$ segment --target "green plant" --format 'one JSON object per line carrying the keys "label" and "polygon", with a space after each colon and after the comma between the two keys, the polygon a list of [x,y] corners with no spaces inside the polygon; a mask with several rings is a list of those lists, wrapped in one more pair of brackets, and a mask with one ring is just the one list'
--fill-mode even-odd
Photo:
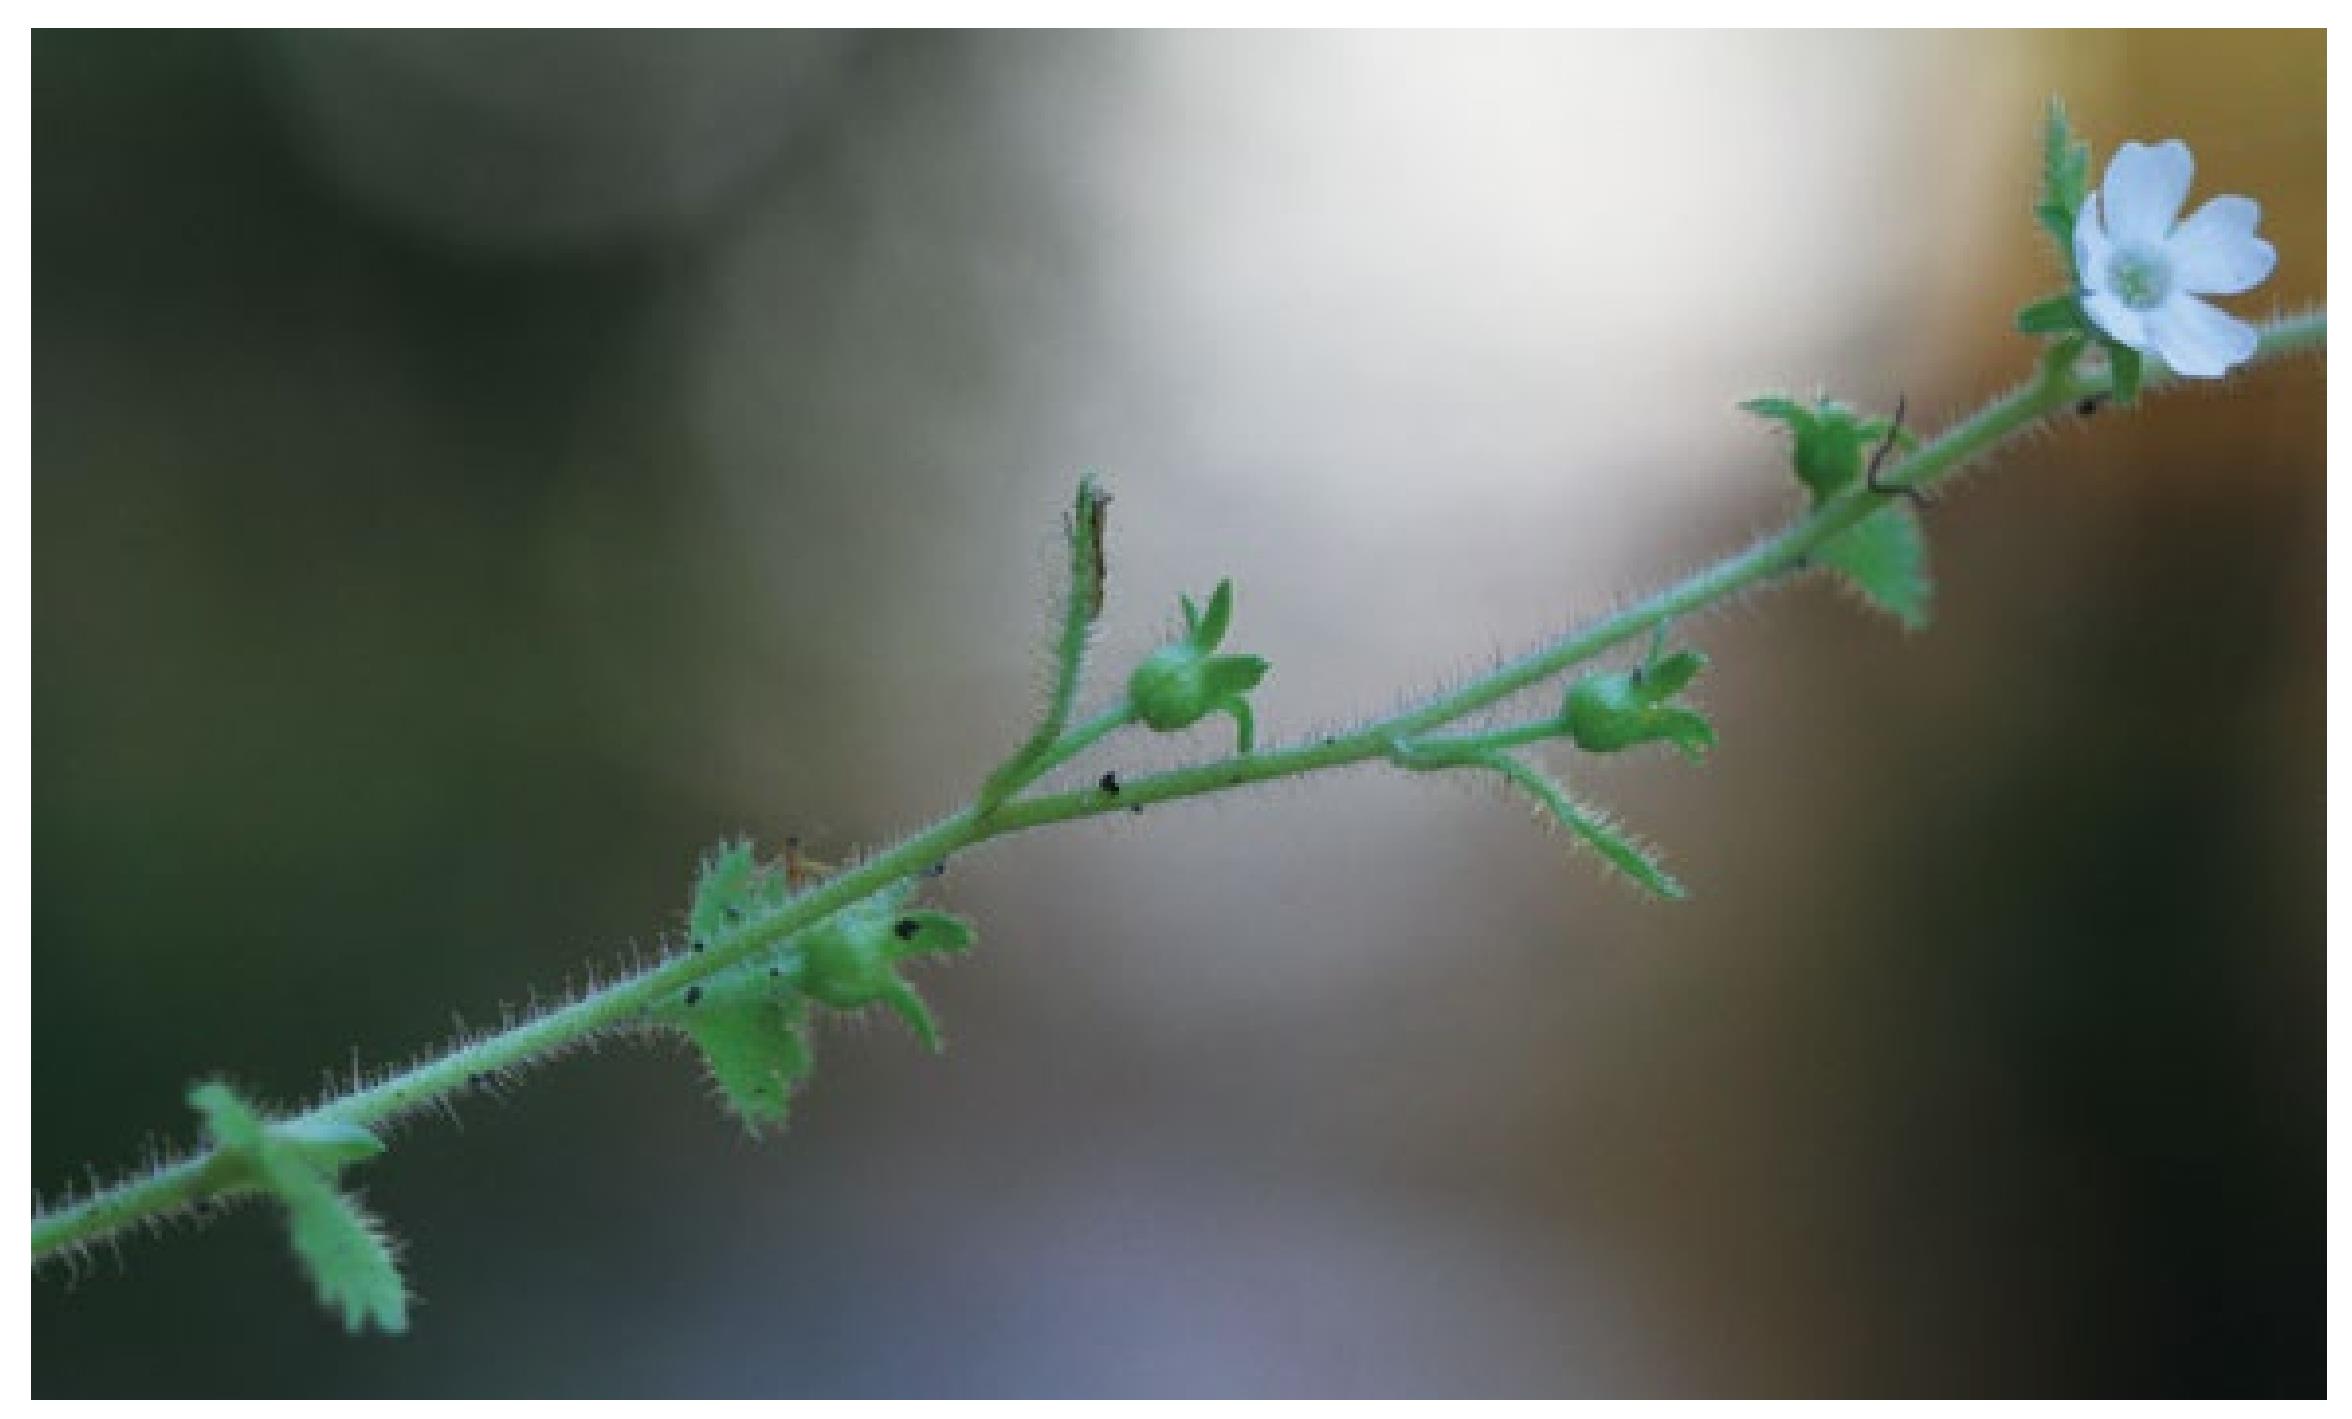
{"label": "green plant", "polygon": [[[1738,593],[1809,572],[1828,572],[1909,627],[1925,625],[1932,601],[1922,515],[1929,493],[1975,459],[2049,417],[2325,346],[2322,311],[2244,328],[2184,292],[2247,288],[2269,271],[2270,247],[2254,238],[2250,202],[2174,226],[2187,152],[2129,146],[2111,167],[2105,215],[2088,186],[2088,156],[2054,106],[2047,129],[2040,219],[2058,245],[2068,288],[2021,311],[2019,326],[2047,341],[2030,379],[1928,439],[1914,438],[1898,409],[1875,417],[1828,399],[1758,398],[1744,407],[1787,429],[1807,509],[1780,531],[1667,589],[1405,710],[1326,737],[1258,746],[1252,698],[1270,673],[1266,660],[1226,649],[1236,610],[1232,585],[1222,581],[1203,606],[1182,598],[1183,632],[1134,665],[1110,704],[1081,718],[1077,710],[1091,636],[1105,609],[1107,496],[1093,479],[1081,481],[1066,522],[1068,577],[1053,643],[1054,682],[1037,725],[958,812],[865,859],[829,871],[733,841],[705,856],[691,892],[682,942],[652,967],[353,1087],[293,1116],[276,1117],[224,1082],[204,1082],[189,1095],[210,1140],[199,1150],[38,1212],[33,1221],[34,1261],[69,1256],[118,1231],[233,1199],[270,1199],[285,1211],[295,1251],[325,1303],[352,1328],[404,1329],[407,1294],[391,1245],[342,1185],[344,1171],[383,1153],[382,1125],[607,1033],[674,1031],[694,1043],[737,1119],[753,1133],[779,1128],[814,1061],[808,1031],[818,1013],[883,1005],[936,1050],[932,1015],[904,973],[920,957],[971,949],[969,923],[915,903],[926,874],[953,854],[1017,832],[1369,762],[1417,774],[1469,770],[1501,777],[1627,880],[1664,899],[1685,893],[1647,847],[1520,752],[1553,741],[1596,755],[1664,743],[1696,761],[1716,746],[1715,727],[1684,698],[1707,664],[1695,650],[1669,650],[1671,626]],[[1160,774],[1051,791],[1042,782],[1115,732],[1183,733],[1218,715],[1234,721],[1233,753]],[[1501,726],[1474,722],[1487,710],[1647,635],[1649,645],[1629,666],[1586,670],[1561,687],[1554,713]]]}

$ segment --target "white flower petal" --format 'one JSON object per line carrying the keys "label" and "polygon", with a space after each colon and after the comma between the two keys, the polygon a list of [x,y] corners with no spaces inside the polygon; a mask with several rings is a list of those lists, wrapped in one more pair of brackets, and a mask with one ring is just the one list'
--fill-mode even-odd
{"label": "white flower petal", "polygon": [[2152,347],[2144,313],[2131,308],[2110,292],[2093,288],[2082,298],[2085,311],[2100,329],[2117,341],[2143,351]]}
{"label": "white flower petal", "polygon": [[2238,294],[2250,289],[2269,276],[2277,260],[2272,244],[2253,235],[2261,213],[2257,202],[2242,196],[2220,196],[2209,201],[2177,227],[2168,244],[2176,279],[2183,289],[2198,294]]}
{"label": "white flower petal", "polygon": [[2188,146],[2176,139],[2152,146],[2127,141],[2118,148],[2107,167],[2103,191],[2109,236],[2120,245],[2137,240],[2160,240],[2168,234],[2185,201],[2195,166]]}
{"label": "white flower petal", "polygon": [[2106,290],[2108,261],[2112,245],[2107,234],[2102,216],[2099,193],[2093,192],[2088,196],[2078,216],[2074,231],[2076,264],[2083,286],[2091,290]]}
{"label": "white flower petal", "polygon": [[2255,328],[2194,297],[2180,294],[2147,314],[2146,325],[2158,353],[2175,373],[2184,377],[2215,378],[2251,356],[2258,342]]}

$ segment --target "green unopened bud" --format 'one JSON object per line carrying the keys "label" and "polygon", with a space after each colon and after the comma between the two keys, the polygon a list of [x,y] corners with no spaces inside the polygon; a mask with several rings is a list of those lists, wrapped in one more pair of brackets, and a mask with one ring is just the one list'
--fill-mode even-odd
{"label": "green unopened bud", "polygon": [[1217,654],[1231,617],[1232,593],[1230,581],[1221,581],[1204,613],[1187,597],[1181,600],[1188,630],[1184,639],[1159,647],[1138,666],[1130,678],[1128,696],[1138,718],[1157,732],[1174,732],[1187,729],[1213,713],[1226,713],[1236,720],[1242,753],[1252,748],[1253,720],[1245,697],[1261,683],[1270,668],[1267,661],[1255,655]]}
{"label": "green unopened bud", "polygon": [[1893,420],[1866,417],[1839,401],[1823,398],[1808,404],[1778,395],[1745,400],[1739,407],[1762,418],[1785,425],[1794,437],[1793,469],[1818,506],[1863,478],[1867,453],[1889,439],[1904,450],[1916,446],[1916,440]]}
{"label": "green unopened bud", "polygon": [[1576,682],[1567,693],[1562,716],[1572,742],[1591,753],[1615,752],[1647,742],[1669,741],[1688,758],[1699,759],[1717,743],[1713,726],[1695,709],[1664,703],[1687,687],[1707,662],[1702,653],[1686,650],[1660,659],[1654,650],[1644,665],[1628,671],[1591,673]]}
{"label": "green unopened bud", "polygon": [[838,1009],[851,1009],[879,1002],[899,1015],[930,1050],[939,1049],[936,1026],[920,995],[898,974],[898,963],[915,955],[968,950],[974,937],[969,924],[948,914],[930,911],[902,912],[886,897],[880,908],[852,908],[811,929],[796,940],[799,959],[793,983],[809,997]]}

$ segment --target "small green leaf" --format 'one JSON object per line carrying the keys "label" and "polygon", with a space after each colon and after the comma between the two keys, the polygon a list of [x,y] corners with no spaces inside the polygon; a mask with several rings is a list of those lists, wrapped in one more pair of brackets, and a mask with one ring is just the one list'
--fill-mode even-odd
{"label": "small green leaf", "polygon": [[2086,329],[2085,318],[2076,297],[2070,292],[2038,300],[2022,308],[2016,315],[2017,329],[2026,334],[2068,334]]}
{"label": "small green leaf", "polygon": [[1837,570],[1866,601],[1893,615],[1911,629],[1922,629],[1929,621],[1933,587],[1928,575],[1924,532],[1911,506],[1889,503],[1819,548],[1815,556],[1822,564]]}
{"label": "small green leaf", "polygon": [[385,1152],[385,1144],[374,1133],[359,1125],[334,1121],[313,1121],[295,1120],[276,1125],[270,1130],[276,1141],[312,1164],[330,1173],[342,1166],[371,1159]]}
{"label": "small green leaf", "polygon": [[342,1314],[346,1329],[355,1333],[370,1324],[395,1334],[406,1329],[406,1294],[390,1245],[376,1220],[334,1186],[341,1166],[383,1151],[381,1141],[362,1127],[330,1121],[295,1121],[273,1124],[225,1083],[211,1082],[193,1089],[189,1096],[224,1158],[230,1159],[239,1181],[266,1189],[284,1206],[294,1253],[314,1284],[323,1305]]}
{"label": "small green leaf", "polygon": [[1553,810],[1570,829],[1608,863],[1641,887],[1664,900],[1679,901],[1688,898],[1688,890],[1660,865],[1653,855],[1604,813],[1561,795]]}
{"label": "small green leaf", "polygon": [[671,1017],[695,1044],[730,1110],[753,1136],[786,1123],[794,1087],[814,1068],[805,1030],[806,1004],[796,992],[782,991],[767,996],[751,993],[709,996],[693,1007],[674,1012]]}
{"label": "small green leaf", "polygon": [[2048,106],[2042,129],[2042,192],[2034,210],[2037,220],[2051,236],[2069,280],[2080,280],[2075,268],[2074,229],[2088,194],[2089,147],[2075,139],[2063,101],[2053,96]]}
{"label": "small green leaf", "polygon": [[306,1165],[294,1162],[271,1169],[272,1189],[286,1206],[292,1247],[311,1279],[321,1303],[331,1311],[339,1311],[348,1332],[357,1333],[371,1323],[387,1333],[399,1334],[407,1328],[407,1295],[389,1242],[377,1220]]}
{"label": "small green leaf", "polygon": [[[2041,202],[2034,207],[2034,217],[2061,250],[2071,252],[2073,229],[2077,220],[2077,215],[2053,203]],[[2070,278],[2075,275],[2073,259],[2069,256],[2065,264]]]}
{"label": "small green leaf", "polygon": [[1666,900],[1683,900],[1688,891],[1657,862],[1647,849],[1618,826],[1607,814],[1574,800],[1558,783],[1528,764],[1500,751],[1485,751],[1466,761],[1491,769],[1529,793],[1558,820],[1605,861],[1644,889]]}
{"label": "small green leaf", "polygon": [[747,839],[736,839],[720,844],[705,856],[699,870],[688,915],[688,930],[693,941],[708,945],[750,910],[760,874],[752,842]]}

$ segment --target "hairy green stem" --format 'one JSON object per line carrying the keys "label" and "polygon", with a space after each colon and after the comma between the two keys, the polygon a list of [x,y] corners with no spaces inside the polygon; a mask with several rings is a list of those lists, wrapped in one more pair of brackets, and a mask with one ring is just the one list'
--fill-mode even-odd
{"label": "hairy green stem", "polygon": [[[1672,620],[1806,568],[1813,553],[1896,495],[1927,489],[2040,420],[2111,388],[2105,373],[2050,368],[1953,425],[1889,469],[1881,490],[1850,488],[1780,531],[1677,584],[1422,704],[1344,734],[1244,754],[1125,781],[1115,793],[1091,787],[1023,798],[984,795],[953,815],[820,883],[775,912],[690,952],[318,1106],[301,1119],[368,1126],[414,1112],[509,1069],[556,1054],[605,1030],[643,1020],[674,993],[972,845],[1036,828],[1390,757],[1398,742],[1447,726]],[[244,1186],[207,1151],[68,1203],[32,1219],[35,1262]],[[1068,729],[1100,543],[1082,535],[1057,655],[1056,682],[1044,725],[1000,772],[1015,794],[1136,718],[1124,701]],[[1454,747],[1500,774],[1522,768],[1499,750],[1557,734],[1557,721],[1541,721],[1421,744]],[[2265,325],[2253,364],[2325,348],[2325,312],[2315,311]],[[2152,368],[2145,389],[2171,382]]]}
{"label": "hairy green stem", "polygon": [[1043,714],[1028,740],[985,781],[976,801],[985,811],[1036,780],[1061,761],[1054,758],[1077,698],[1089,631],[1101,608],[1103,574],[1103,525],[1108,499],[1091,475],[1081,480],[1067,528],[1069,582],[1065,597],[1062,626],[1054,647],[1055,677]]}

